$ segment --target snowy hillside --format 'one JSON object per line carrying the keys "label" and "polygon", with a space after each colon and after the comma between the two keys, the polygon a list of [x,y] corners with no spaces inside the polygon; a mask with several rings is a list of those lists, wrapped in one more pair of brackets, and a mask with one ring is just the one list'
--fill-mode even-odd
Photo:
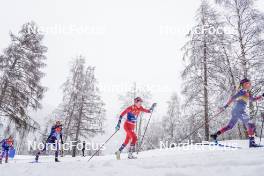
{"label": "snowy hillside", "polygon": [[0,165],[0,170],[1,176],[17,175],[24,176],[39,176],[56,175],[71,176],[86,175],[101,176],[105,175],[116,176],[133,176],[137,175],[142,176],[213,176],[232,176],[239,176],[258,175],[263,172],[264,164],[264,151],[262,148],[256,149],[249,149],[247,146],[247,141],[229,141],[228,143],[236,144],[242,147],[242,149],[234,149],[218,147],[201,146],[191,150],[186,150],[177,148],[160,150],[154,150],[140,153],[137,160],[126,160],[126,154],[122,154],[122,160],[117,161],[113,155],[111,155],[96,157],[88,163],[88,157],[83,158],[79,157],[75,158],[67,157],[61,158],[61,163],[55,163],[53,156],[43,157],[40,159],[40,163],[29,163],[35,157],[27,156],[18,156],[8,164]]}

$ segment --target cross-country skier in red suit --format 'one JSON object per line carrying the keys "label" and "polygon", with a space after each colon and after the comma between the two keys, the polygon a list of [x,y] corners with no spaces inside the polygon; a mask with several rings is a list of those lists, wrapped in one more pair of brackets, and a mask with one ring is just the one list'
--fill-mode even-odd
{"label": "cross-country skier in red suit", "polygon": [[138,97],[134,99],[134,105],[130,106],[124,110],[121,114],[117,125],[116,128],[117,132],[120,128],[120,126],[123,116],[127,115],[127,118],[124,124],[124,129],[126,133],[126,138],[124,142],[119,149],[115,154],[116,154],[117,159],[120,159],[120,155],[123,149],[130,143],[130,147],[128,157],[130,159],[136,159],[136,158],[133,154],[135,151],[135,146],[137,141],[137,137],[135,132],[134,131],[137,120],[137,118],[141,112],[150,113],[152,112],[154,107],[156,104],[154,103],[150,109],[147,109],[143,108],[141,104],[144,101],[139,97]]}

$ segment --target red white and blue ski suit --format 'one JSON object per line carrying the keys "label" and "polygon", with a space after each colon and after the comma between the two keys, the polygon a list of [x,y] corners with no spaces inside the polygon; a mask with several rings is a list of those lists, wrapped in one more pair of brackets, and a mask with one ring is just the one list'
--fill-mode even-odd
{"label": "red white and blue ski suit", "polygon": [[231,113],[232,115],[231,119],[228,124],[228,125],[221,129],[220,132],[223,133],[233,128],[234,126],[238,121],[240,119],[247,128],[249,137],[254,135],[255,126],[253,123],[249,123],[250,119],[247,113],[246,114],[247,103],[251,101],[256,101],[262,98],[260,97],[262,96],[253,97],[249,91],[242,89],[241,90],[237,92],[233,97],[232,95],[230,102],[235,101],[235,104],[233,108]]}
{"label": "red white and blue ski suit", "polygon": [[37,157],[42,153],[46,151],[47,149],[47,145],[52,145],[56,146],[55,156],[57,159],[59,152],[59,141],[60,139],[62,144],[63,143],[62,136],[62,126],[60,125],[56,125],[52,126],[50,134],[46,142],[44,149],[40,152],[37,153]]}
{"label": "red white and blue ski suit", "polygon": [[10,148],[13,148],[13,141],[11,141],[7,139],[3,139],[0,143],[2,148],[2,152],[0,156],[0,160],[2,160],[2,159],[5,155],[7,161],[8,157],[8,156]]}
{"label": "red white and blue ski suit", "polygon": [[124,124],[124,129],[126,132],[126,138],[123,144],[123,148],[124,147],[130,142],[131,145],[135,145],[137,141],[137,137],[134,131],[138,116],[142,112],[150,113],[151,111],[142,107],[143,106],[137,107],[136,105],[132,105],[127,108],[121,113],[120,118],[121,118],[127,114],[127,119]]}

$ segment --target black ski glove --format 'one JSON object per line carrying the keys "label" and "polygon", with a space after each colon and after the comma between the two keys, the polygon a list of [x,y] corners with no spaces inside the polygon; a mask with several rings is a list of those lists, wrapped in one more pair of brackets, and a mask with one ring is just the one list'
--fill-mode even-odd
{"label": "black ski glove", "polygon": [[228,108],[228,104],[227,104],[222,108],[227,109]]}
{"label": "black ski glove", "polygon": [[153,103],[150,109],[149,108],[150,112],[153,112],[154,108],[156,107],[157,103]]}

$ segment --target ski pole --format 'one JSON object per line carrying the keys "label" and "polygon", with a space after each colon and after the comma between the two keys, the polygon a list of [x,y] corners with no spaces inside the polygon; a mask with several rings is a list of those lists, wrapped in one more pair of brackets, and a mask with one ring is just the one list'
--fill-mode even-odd
{"label": "ski pole", "polygon": [[96,155],[107,142],[119,131],[117,130],[106,140],[94,154],[89,158],[88,162]]}
{"label": "ski pole", "polygon": [[[189,134],[182,139],[179,143],[180,143],[188,138],[196,132],[206,124],[204,122],[203,124],[199,126],[199,127],[194,130]],[[207,121],[209,122],[214,119],[218,117],[223,111],[224,113],[224,110],[222,110],[220,111]]]}
{"label": "ski pole", "polygon": [[152,116],[154,109],[155,108],[157,104],[155,102],[150,109],[152,109],[149,119],[147,123],[147,125],[143,134],[142,138],[140,142],[140,144],[137,151],[137,155],[139,152],[139,150],[141,150],[141,148],[145,135],[147,130]]}
{"label": "ski pole", "polygon": [[151,111],[151,114],[147,123],[147,125],[144,132],[141,140],[140,143],[139,147],[137,151],[137,155],[139,152],[139,150],[141,150],[141,148],[145,135],[148,128],[149,123],[151,119],[153,113]]}
{"label": "ski pole", "polygon": [[141,140],[140,143],[139,147],[137,151],[137,155],[139,152],[140,149],[141,151],[141,146],[142,146],[145,135],[149,125],[153,112],[151,112],[151,114],[147,123],[147,125],[144,132]]}
{"label": "ski pole", "polygon": [[261,132],[260,136],[260,140],[259,144],[261,144],[262,136],[264,124],[264,113],[261,113],[262,121]]}

